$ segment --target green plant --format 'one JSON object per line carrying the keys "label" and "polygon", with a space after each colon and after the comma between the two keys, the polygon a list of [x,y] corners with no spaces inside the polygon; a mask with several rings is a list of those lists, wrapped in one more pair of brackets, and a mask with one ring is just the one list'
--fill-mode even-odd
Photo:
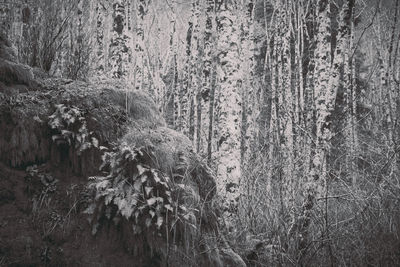
{"label": "green plant", "polygon": [[67,142],[70,146],[74,146],[77,150],[79,154],[84,151],[92,147],[99,148],[99,143],[93,132],[88,130],[87,123],[85,116],[85,112],[77,107],[73,106],[67,106],[63,104],[55,104],[56,110],[53,114],[49,116],[49,121],[48,123],[52,130],[56,130],[57,133],[52,136],[53,141],[57,143],[57,144]]}
{"label": "green plant", "polygon": [[150,227],[155,226],[158,231],[164,225],[174,225],[179,221],[183,221],[188,223],[193,226],[193,221],[195,217],[192,209],[187,208],[184,204],[179,202],[179,197],[185,189],[185,185],[180,183],[174,183],[168,176],[146,164],[149,160],[148,152],[143,148],[138,148],[130,146],[126,144],[122,144],[115,152],[106,152],[103,156],[103,165],[99,168],[108,170],[105,176],[96,176],[90,178],[89,189],[94,191],[94,196],[93,201],[86,210],[85,213],[96,216],[97,220],[94,224],[92,232],[95,234],[99,225],[98,221],[103,215],[108,219],[118,222],[123,218],[129,220],[132,224],[134,233],[140,233],[143,231],[142,226]]}

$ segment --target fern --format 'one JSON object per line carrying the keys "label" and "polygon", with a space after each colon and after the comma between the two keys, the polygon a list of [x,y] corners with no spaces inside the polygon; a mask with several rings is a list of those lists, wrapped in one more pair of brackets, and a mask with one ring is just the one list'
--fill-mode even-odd
{"label": "fern", "polygon": [[[148,159],[147,152],[142,148],[131,147],[126,144],[122,144],[117,151],[111,152],[106,152],[103,156],[103,160],[102,169],[108,169],[105,176],[96,176],[90,178],[89,187],[94,193],[93,203],[87,208],[86,213],[100,217],[102,215],[117,222],[122,218],[129,220],[132,224],[135,233],[140,233],[143,225],[149,228],[153,226],[159,230],[166,224],[166,218],[171,219],[184,221],[194,216],[193,214],[190,216],[187,208],[180,204],[176,198],[177,194],[181,187],[175,185],[167,175],[147,165]],[[96,229],[92,230],[95,234]],[[97,222],[94,226],[98,226]]]}
{"label": "fern", "polygon": [[53,114],[49,116],[49,121],[48,123],[52,130],[56,130],[57,133],[52,136],[53,141],[57,143],[64,142],[68,143],[68,145],[73,146],[78,150],[78,154],[92,147],[99,148],[99,143],[96,137],[94,137],[94,134],[88,130],[85,114],[82,110],[77,107],[73,106],[67,106],[63,104],[59,104],[55,106],[56,110]]}

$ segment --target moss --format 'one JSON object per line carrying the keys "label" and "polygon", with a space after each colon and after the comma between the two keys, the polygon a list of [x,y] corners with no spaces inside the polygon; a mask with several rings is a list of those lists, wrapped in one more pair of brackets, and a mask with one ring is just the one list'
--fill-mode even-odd
{"label": "moss", "polygon": [[138,123],[133,123],[128,129],[126,134],[122,140],[127,143],[137,147],[145,147],[151,156],[153,165],[157,168],[171,176],[175,174],[184,175],[190,175],[192,180],[201,188],[199,193],[203,199],[209,200],[213,198],[216,192],[216,186],[214,178],[211,171],[198,155],[194,154],[190,139],[184,135],[171,129],[164,127],[151,127]]}
{"label": "moss", "polygon": [[[116,140],[125,133],[126,127],[129,120],[121,106],[109,100],[110,91],[103,88],[80,82],[73,82],[69,80],[48,79],[43,81],[43,88],[37,91],[29,91],[21,93],[7,94],[1,94],[0,99],[0,141],[0,160],[10,166],[15,167],[22,167],[32,163],[45,161],[51,158],[54,164],[63,164],[66,169],[71,169],[76,173],[92,173],[97,171],[101,153],[93,150],[78,156],[72,148],[57,146],[52,142],[52,135],[56,134],[47,124],[48,118],[55,110],[55,104],[62,103],[68,105],[75,105],[84,111],[89,130],[99,139],[101,145],[108,145]],[[16,85],[12,85],[13,91]]]}
{"label": "moss", "polygon": [[187,153],[191,148],[190,140],[188,138],[181,134],[165,127],[146,127],[148,126],[136,122],[131,126],[129,128],[128,133],[124,136],[123,141],[129,144],[131,144],[137,147],[145,147],[150,152],[151,151],[154,166],[166,173],[172,174],[170,172],[176,170],[180,163],[180,152],[184,152]]}
{"label": "moss", "polygon": [[[27,110],[19,110],[19,108],[15,106],[20,100],[12,98],[8,98],[8,103],[2,103],[2,107],[0,110],[0,127],[2,130],[0,133],[0,160],[11,166],[17,166],[34,162],[38,162],[46,160],[49,156],[50,146],[50,141],[46,127],[40,124],[39,117],[40,113],[34,113]],[[18,102],[14,104],[9,103],[13,100]],[[35,116],[39,119],[35,120]]]}
{"label": "moss", "polygon": [[109,98],[112,103],[115,103],[126,110],[129,115],[132,119],[140,124],[144,125],[144,124],[156,126],[164,126],[165,123],[155,104],[151,98],[146,94],[140,91],[135,90],[126,92],[122,90],[108,90]]}
{"label": "moss", "polygon": [[30,67],[26,66],[27,65],[18,64],[5,60],[0,59],[0,82],[4,83],[5,85],[22,84],[29,86],[31,86],[34,84],[33,73]]}
{"label": "moss", "polygon": [[17,54],[14,48],[13,48],[11,44],[3,34],[0,34],[0,58],[14,62],[17,62]]}

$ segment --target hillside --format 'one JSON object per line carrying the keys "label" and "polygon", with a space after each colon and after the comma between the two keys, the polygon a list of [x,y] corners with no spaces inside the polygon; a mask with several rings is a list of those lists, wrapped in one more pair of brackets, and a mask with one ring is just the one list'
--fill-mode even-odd
{"label": "hillside", "polygon": [[[189,139],[178,133],[165,127],[165,123],[151,99],[143,93],[131,91],[126,95],[124,85],[115,81],[93,84],[63,79],[29,77],[29,82],[22,81],[18,75],[26,75],[14,70],[23,69],[32,74],[30,67],[2,59],[0,72],[14,72],[15,76],[6,81],[2,80],[0,95],[0,210],[0,265],[15,266],[168,266],[240,266],[243,261],[228,246],[220,234],[213,198],[215,194],[215,182],[210,170],[192,151]],[[136,190],[136,199],[121,204],[121,196]],[[104,181],[110,181],[107,191],[103,189]],[[101,164],[109,165],[99,171]],[[105,195],[113,190],[114,194]]]}

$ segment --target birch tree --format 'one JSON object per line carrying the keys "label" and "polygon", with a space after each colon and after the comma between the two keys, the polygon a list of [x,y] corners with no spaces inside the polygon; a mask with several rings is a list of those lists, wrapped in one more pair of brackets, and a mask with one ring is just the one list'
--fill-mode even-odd
{"label": "birch tree", "polygon": [[344,66],[343,71],[346,106],[347,111],[346,114],[346,126],[345,135],[347,147],[349,151],[349,154],[346,159],[346,165],[347,171],[354,185],[357,181],[356,177],[355,156],[355,151],[357,150],[356,139],[356,133],[357,129],[356,122],[356,101],[357,103],[356,94],[355,65],[355,60],[352,54],[355,48],[354,45],[354,24],[353,9],[354,1],[347,1],[342,12],[341,20],[347,22],[342,24],[342,28],[338,30],[342,35],[339,40],[344,58],[343,59]]}
{"label": "birch tree", "polygon": [[257,127],[256,125],[259,112],[259,100],[256,98],[257,94],[257,89],[254,82],[255,76],[254,68],[255,64],[254,53],[254,7],[254,0],[244,1],[241,11],[241,28],[242,32],[241,37],[241,53],[243,57],[242,69],[246,70],[243,74],[243,86],[242,93],[243,103],[242,108],[243,120],[242,124],[243,129],[242,144],[242,165],[243,165],[249,162],[255,152],[254,149],[254,141],[257,140]]}
{"label": "birch tree", "polygon": [[96,56],[94,60],[93,59],[94,69],[95,75],[99,76],[103,76],[105,71],[106,65],[106,52],[104,48],[104,34],[106,15],[106,8],[103,2],[99,0],[96,4],[95,14],[96,18],[95,39],[95,52],[96,50],[95,56]]}
{"label": "birch tree", "polygon": [[280,124],[282,128],[282,139],[281,146],[283,154],[283,191],[285,195],[284,200],[289,209],[293,207],[294,193],[293,183],[295,183],[294,178],[294,133],[293,129],[294,117],[294,99],[292,91],[293,88],[292,83],[292,59],[291,48],[292,32],[291,25],[292,21],[291,14],[291,1],[287,1],[283,8],[285,11],[282,15],[281,27],[282,33],[282,52],[281,56],[282,60],[281,66],[280,81],[281,88],[279,93],[282,95],[280,104],[281,110]]}
{"label": "birch tree", "polygon": [[139,0],[135,2],[136,14],[135,41],[135,45],[134,72],[133,70],[134,76],[134,87],[138,90],[148,90],[148,73],[146,68],[146,64],[148,64],[146,60],[145,51],[146,47],[145,42],[145,24],[147,17],[148,11],[148,7],[149,3],[148,0]]}
{"label": "birch tree", "polygon": [[110,58],[109,62],[111,77],[114,78],[125,78],[128,76],[128,72],[130,57],[131,52],[128,46],[129,40],[129,35],[127,34],[126,23],[126,16],[127,8],[125,0],[115,0],[112,6],[113,10],[112,17],[113,20],[111,38],[109,48],[109,54]]}
{"label": "birch tree", "polygon": [[242,80],[242,76],[240,68],[240,57],[239,50],[240,32],[239,25],[235,11],[235,7],[233,2],[222,2],[217,12],[218,30],[218,45],[217,43],[218,55],[217,78],[219,83],[219,87],[216,93],[215,112],[215,116],[218,117],[217,134],[217,150],[215,154],[216,158],[217,174],[217,190],[223,202],[223,206],[224,210],[223,214],[227,224],[232,227],[237,209],[237,203],[240,191],[239,190],[241,172],[240,168],[241,164],[240,160],[241,156],[240,146],[241,132],[241,110],[242,100],[240,91]]}
{"label": "birch tree", "polygon": [[181,86],[179,94],[179,99],[180,103],[179,108],[179,121],[176,128],[187,136],[189,136],[190,120],[190,115],[191,104],[190,100],[191,90],[192,67],[191,60],[193,60],[192,51],[193,33],[196,21],[196,6],[197,6],[194,2],[191,6],[191,14],[188,22],[188,26],[186,34],[184,68],[182,72],[182,79]]}
{"label": "birch tree", "polygon": [[327,154],[329,147],[329,141],[331,134],[329,117],[331,112],[330,108],[332,105],[331,101],[335,96],[335,88],[330,86],[331,64],[331,47],[330,38],[331,32],[330,9],[330,0],[319,0],[317,4],[318,24],[317,42],[315,52],[314,86],[316,117],[316,132],[315,149],[310,173],[308,177],[308,182],[306,186],[304,198],[301,231],[301,238],[299,246],[300,251],[304,250],[308,242],[307,232],[311,219],[311,212],[316,202],[316,198],[324,195],[327,181]]}
{"label": "birch tree", "polygon": [[199,152],[208,158],[211,156],[211,152],[208,148],[211,143],[210,135],[209,134],[212,123],[212,115],[211,100],[214,90],[212,82],[212,78],[215,72],[215,67],[214,49],[216,42],[216,24],[215,5],[214,1],[207,1],[205,9],[205,15],[204,48],[204,59],[202,75],[202,82],[200,92],[199,92],[201,96],[199,104],[201,106],[199,127],[200,131],[198,136],[200,144],[199,145]]}
{"label": "birch tree", "polygon": [[399,149],[397,143],[399,139],[396,134],[395,129],[398,124],[399,106],[399,88],[400,82],[396,79],[395,66],[397,60],[396,56],[398,52],[399,46],[400,34],[397,41],[397,46],[395,46],[395,38],[398,22],[400,0],[396,0],[395,5],[395,9],[394,13],[393,22],[391,29],[390,39],[388,49],[388,55],[387,78],[387,82],[389,87],[387,90],[388,108],[387,117],[388,128],[389,134],[388,139],[391,147],[392,147],[394,155],[394,163],[391,172],[392,178],[399,174],[399,166],[398,164],[400,161],[397,149]]}

